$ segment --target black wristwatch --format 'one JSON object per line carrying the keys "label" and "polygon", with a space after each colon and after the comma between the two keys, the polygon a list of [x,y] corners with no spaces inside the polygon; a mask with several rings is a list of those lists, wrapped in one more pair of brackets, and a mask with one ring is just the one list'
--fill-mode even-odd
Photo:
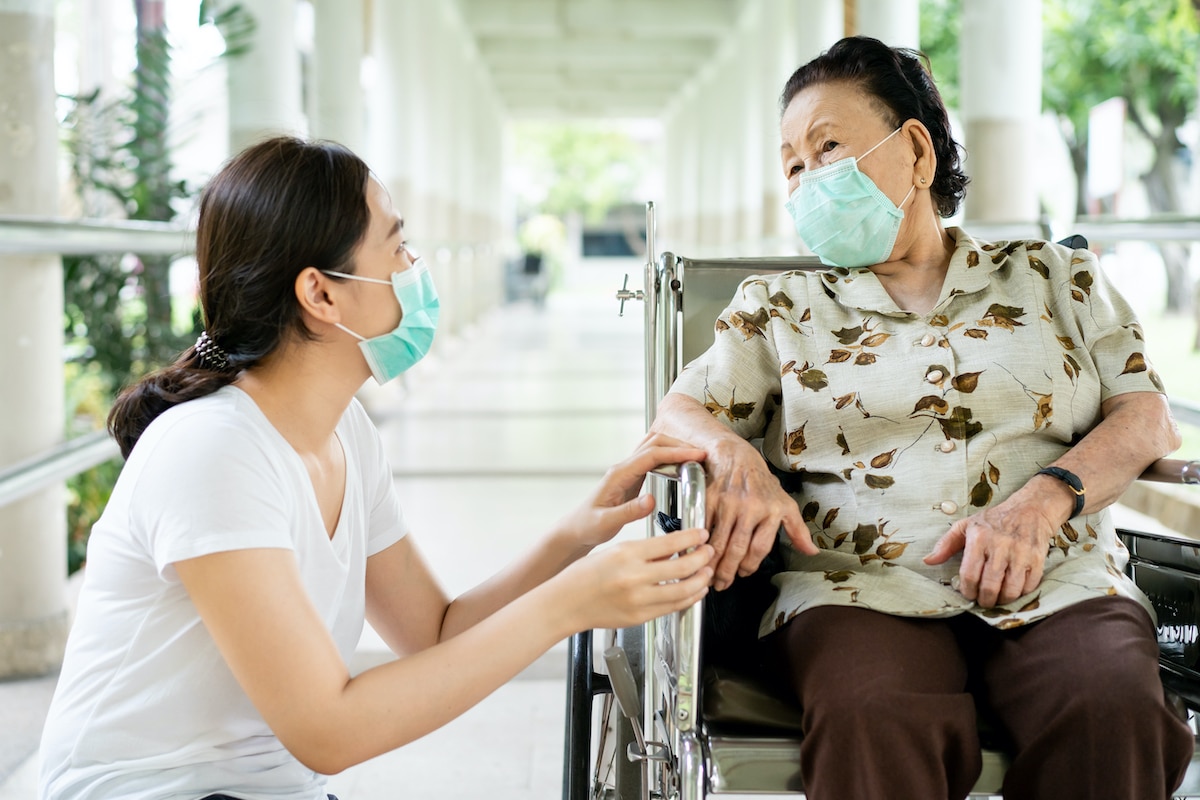
{"label": "black wristwatch", "polygon": [[1085,490],[1082,482],[1078,476],[1066,469],[1055,466],[1050,466],[1039,470],[1036,474],[1045,474],[1054,477],[1068,485],[1075,495],[1075,504],[1074,509],[1069,519],[1079,515],[1085,504]]}

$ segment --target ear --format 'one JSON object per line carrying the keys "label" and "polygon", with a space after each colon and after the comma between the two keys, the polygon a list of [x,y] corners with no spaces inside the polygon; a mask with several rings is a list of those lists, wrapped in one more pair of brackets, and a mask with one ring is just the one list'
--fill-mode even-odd
{"label": "ear", "polygon": [[927,128],[919,121],[915,119],[909,119],[902,127],[913,147],[913,183],[919,189],[928,189],[932,186],[937,166],[937,161],[931,136]]}
{"label": "ear", "polygon": [[340,311],[335,298],[336,293],[329,292],[333,280],[314,267],[305,267],[295,279],[294,289],[301,311],[307,320],[331,324],[341,322]]}

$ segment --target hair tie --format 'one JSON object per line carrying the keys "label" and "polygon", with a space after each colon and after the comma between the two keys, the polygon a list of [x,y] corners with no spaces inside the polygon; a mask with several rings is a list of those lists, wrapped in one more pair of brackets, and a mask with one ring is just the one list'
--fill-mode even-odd
{"label": "hair tie", "polygon": [[195,344],[195,351],[201,367],[223,372],[228,370],[230,366],[227,353],[208,335],[206,331],[202,331]]}

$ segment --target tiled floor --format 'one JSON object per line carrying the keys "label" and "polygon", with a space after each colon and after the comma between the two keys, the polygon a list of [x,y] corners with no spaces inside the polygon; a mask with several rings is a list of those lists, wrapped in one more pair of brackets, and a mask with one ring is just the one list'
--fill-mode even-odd
{"label": "tiled floor", "polygon": [[[450,593],[461,592],[488,576],[527,547],[585,496],[610,464],[627,456],[643,434],[641,307],[635,304],[619,319],[613,294],[624,270],[640,271],[640,265],[610,262],[577,266],[541,310],[526,302],[501,307],[420,365],[405,383],[363,393],[385,439],[407,517],[422,550]],[[397,798],[520,800],[560,796],[567,649],[562,645],[461,718],[417,742],[332,777],[328,789],[346,800],[392,800]],[[0,782],[0,800],[33,800],[35,794],[33,758]],[[354,667],[364,668],[387,657],[381,642],[368,631]],[[44,705],[35,704],[32,714],[44,714]],[[640,527],[623,535],[640,535]]]}

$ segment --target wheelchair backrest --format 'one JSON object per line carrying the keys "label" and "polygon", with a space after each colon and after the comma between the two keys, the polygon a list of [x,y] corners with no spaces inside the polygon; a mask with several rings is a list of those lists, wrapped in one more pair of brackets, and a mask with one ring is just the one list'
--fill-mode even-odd
{"label": "wheelchair backrest", "polygon": [[667,315],[663,332],[667,341],[667,371],[661,377],[663,381],[658,396],[665,393],[682,367],[703,353],[712,343],[714,336],[714,324],[718,317],[729,305],[739,284],[748,277],[755,275],[770,275],[789,271],[827,269],[816,257],[688,258],[666,252],[661,259],[662,296]]}

